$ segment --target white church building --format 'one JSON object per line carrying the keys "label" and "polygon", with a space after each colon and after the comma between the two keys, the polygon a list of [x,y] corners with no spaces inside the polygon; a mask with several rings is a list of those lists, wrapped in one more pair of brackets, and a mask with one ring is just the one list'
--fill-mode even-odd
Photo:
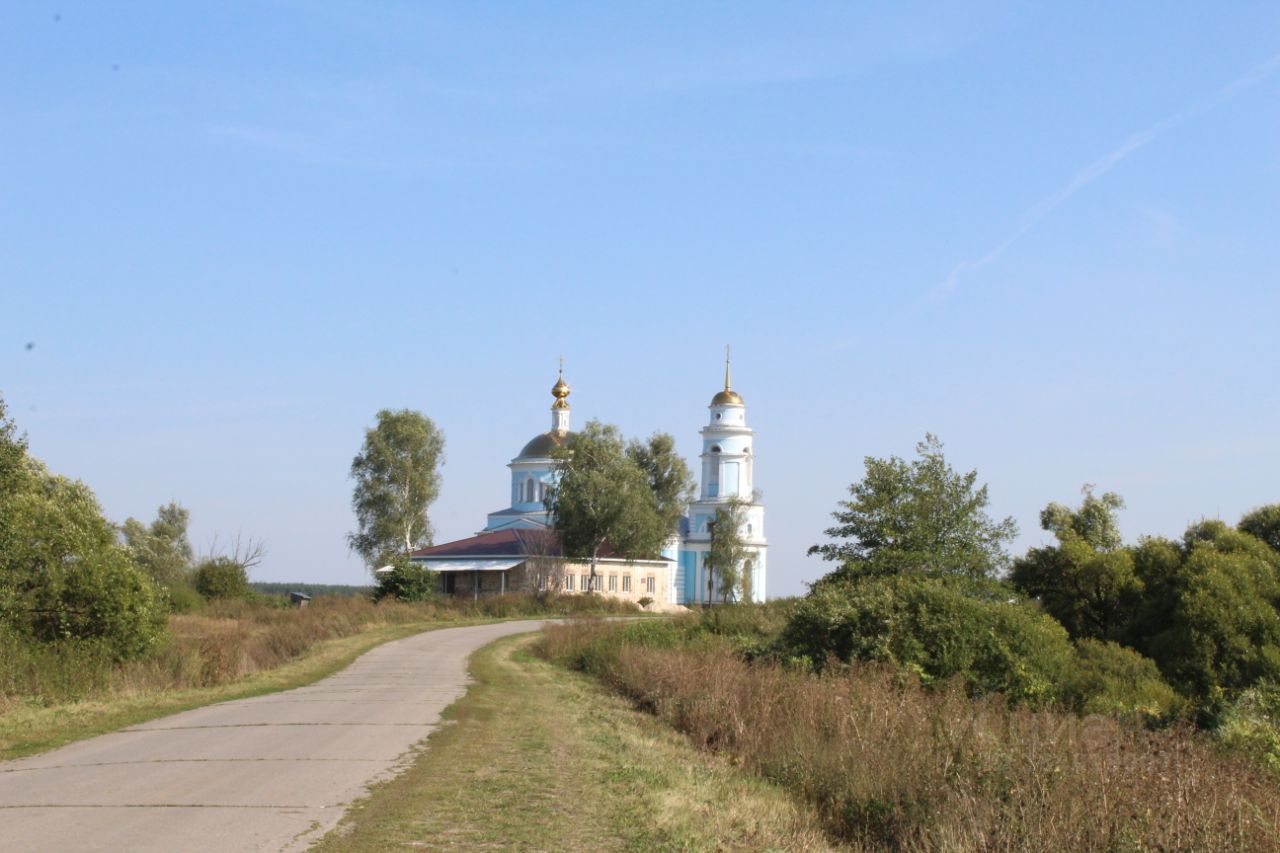
{"label": "white church building", "polygon": [[[747,425],[745,401],[732,387],[729,361],[726,356],[724,386],[710,401],[708,422],[701,431],[700,478],[699,492],[659,558],[629,561],[614,555],[601,559],[598,574],[608,581],[602,592],[628,598],[648,597],[671,604],[697,604],[721,601],[722,595],[710,580],[705,564],[710,544],[710,526],[718,510],[737,498],[744,506],[741,534],[748,553],[742,569],[750,578],[750,598],[755,601],[766,600],[767,544],[764,527],[764,508],[755,497],[753,430]],[[489,514],[486,526],[473,537],[415,551],[412,559],[442,574],[443,592],[458,594],[505,592],[527,583],[525,567],[533,551],[545,552],[552,521],[543,500],[557,477],[552,451],[571,439],[569,389],[562,372],[552,389],[551,429],[532,438],[510,462],[510,506]],[[569,565],[558,582],[562,591],[586,591],[586,577]]]}

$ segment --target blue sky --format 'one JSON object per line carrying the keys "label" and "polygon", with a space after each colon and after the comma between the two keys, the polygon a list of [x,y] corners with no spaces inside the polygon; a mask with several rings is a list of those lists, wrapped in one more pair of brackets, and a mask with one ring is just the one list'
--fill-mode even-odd
{"label": "blue sky", "polygon": [[1274,3],[675,4],[280,2],[205,4],[5,2],[0,12],[0,390],[38,457],[93,486],[111,518],[147,517],[172,498],[191,508],[196,548],[243,533],[268,543],[259,580],[363,581],[343,538],[352,525],[348,466],[378,408],[414,407],[432,416],[448,436],[442,495],[431,511],[441,541],[471,533],[507,501],[507,459],[546,425],[557,356],[565,355],[576,424],[597,416],[633,435],[669,430],[692,461],[728,342],[753,427],[770,539],[770,594],[798,593],[826,567],[805,557],[867,456],[908,455],[927,430],[942,437],[952,463],[989,483],[994,512],[1020,522],[1019,552],[1045,538],[1035,519],[1047,501],[1074,502],[1084,482],[1125,496],[1125,534],[1179,535],[1188,522],[1280,500],[1276,367],[1280,360],[1280,7]]}

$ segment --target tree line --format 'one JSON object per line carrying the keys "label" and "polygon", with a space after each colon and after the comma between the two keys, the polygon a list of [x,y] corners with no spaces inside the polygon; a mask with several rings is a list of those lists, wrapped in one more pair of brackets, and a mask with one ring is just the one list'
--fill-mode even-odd
{"label": "tree line", "polygon": [[789,649],[815,667],[855,660],[887,661],[913,669],[927,680],[961,676],[977,691],[994,690],[1019,699],[1055,699],[1088,710],[1143,714],[1151,719],[1188,715],[1208,726],[1220,726],[1242,707],[1274,702],[1280,680],[1280,503],[1259,507],[1231,525],[1216,519],[1192,523],[1181,539],[1141,535],[1133,545],[1124,544],[1116,514],[1125,507],[1121,496],[1085,485],[1078,507],[1049,503],[1040,514],[1040,524],[1056,541],[1015,558],[1006,549],[1018,532],[1012,518],[994,519],[987,513],[988,493],[974,471],[958,473],[947,463],[940,440],[928,434],[913,459],[867,457],[864,478],[849,487],[849,498],[840,503],[826,541],[810,550],[837,565],[798,604],[785,632]]}

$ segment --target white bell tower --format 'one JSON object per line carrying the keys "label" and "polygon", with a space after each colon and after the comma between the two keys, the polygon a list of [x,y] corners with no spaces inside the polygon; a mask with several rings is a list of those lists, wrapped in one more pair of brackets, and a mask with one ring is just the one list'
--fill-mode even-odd
{"label": "white bell tower", "polygon": [[751,601],[765,601],[767,541],[764,532],[764,507],[757,501],[754,472],[754,432],[746,423],[746,409],[744,399],[732,389],[730,351],[726,346],[724,389],[714,396],[709,406],[709,423],[702,429],[701,482],[699,497],[689,508],[689,531],[680,550],[694,552],[692,559],[682,558],[682,570],[697,577],[687,577],[684,590],[686,600],[702,602],[708,599],[707,582],[703,561],[710,544],[709,523],[714,520],[716,511],[735,499],[746,504],[740,533],[750,553],[742,569],[751,577]]}

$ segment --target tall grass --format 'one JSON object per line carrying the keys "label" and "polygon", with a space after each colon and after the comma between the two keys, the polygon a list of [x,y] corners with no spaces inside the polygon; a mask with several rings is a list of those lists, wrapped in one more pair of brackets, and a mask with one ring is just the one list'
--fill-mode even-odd
{"label": "tall grass", "polygon": [[972,700],[958,684],[925,690],[899,670],[864,665],[822,676],[786,670],[768,662],[749,663],[716,637],[702,637],[690,648],[680,625],[572,625],[549,628],[540,649],[547,658],[592,672],[699,743],[786,787],[815,807],[832,836],[867,851],[1255,851],[1280,849],[1280,788],[1253,763],[1220,753],[1205,737],[1184,729],[1150,731],[1105,718],[1012,707],[999,696]]}
{"label": "tall grass", "polygon": [[120,663],[102,646],[89,642],[69,640],[55,643],[33,643],[0,632],[0,713],[16,706],[45,706],[90,698],[227,684],[281,665],[299,657],[318,643],[387,625],[448,622],[468,619],[634,612],[635,606],[599,597],[569,596],[538,599],[524,594],[422,603],[379,602],[357,597],[318,597],[306,608],[281,607],[258,601],[213,601],[198,612],[170,615],[168,640],[144,659]]}

